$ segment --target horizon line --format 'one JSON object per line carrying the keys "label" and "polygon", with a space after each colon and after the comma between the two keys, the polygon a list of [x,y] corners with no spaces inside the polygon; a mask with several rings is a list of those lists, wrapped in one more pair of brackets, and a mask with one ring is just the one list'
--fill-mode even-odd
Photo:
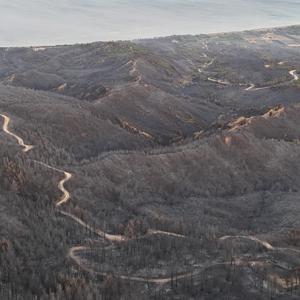
{"label": "horizon line", "polygon": [[127,39],[109,39],[97,40],[85,42],[66,42],[65,44],[55,43],[50,43],[46,45],[45,44],[27,45],[21,45],[3,46],[2,47],[0,43],[0,49],[23,48],[48,48],[63,47],[79,45],[86,45],[98,43],[107,43],[112,42],[110,43],[125,42],[131,42],[145,40],[151,40],[176,37],[190,36],[194,36],[194,37],[203,35],[204,36],[212,36],[217,35],[237,33],[261,31],[290,28],[291,27],[296,27],[300,26],[300,23],[294,24],[295,23],[287,25],[279,25],[267,27],[262,27],[246,29],[236,30],[232,30],[219,32],[205,33],[198,33],[194,34],[194,33],[188,34],[190,33],[182,34],[174,34],[158,36],[146,37]]}

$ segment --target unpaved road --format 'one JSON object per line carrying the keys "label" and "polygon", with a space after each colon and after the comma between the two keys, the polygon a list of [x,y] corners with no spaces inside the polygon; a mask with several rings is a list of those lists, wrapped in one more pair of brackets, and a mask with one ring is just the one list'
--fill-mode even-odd
{"label": "unpaved road", "polygon": [[[221,241],[225,241],[231,239],[244,239],[253,241],[259,244],[265,248],[266,250],[273,251],[277,251],[285,253],[288,251],[295,252],[296,254],[300,254],[300,250],[292,248],[275,247],[273,246],[268,242],[264,240],[258,239],[257,237],[253,236],[246,236],[239,235],[235,236],[224,236],[219,239]],[[286,290],[290,289],[291,287],[295,288],[300,286],[300,284],[299,280],[297,276],[294,276],[290,277],[288,281],[283,279],[283,278],[276,274],[269,274],[268,277],[270,283],[277,283],[275,284],[281,288],[281,289]],[[267,264],[267,262],[259,262],[260,265],[263,266]],[[291,271],[291,269],[287,267],[286,271]],[[269,262],[270,263],[274,265],[276,265],[275,263]],[[281,269],[284,266],[280,266]],[[276,291],[279,292],[280,294],[280,291]]]}
{"label": "unpaved road", "polygon": [[230,239],[246,239],[257,242],[257,243],[261,245],[268,250],[275,250],[275,248],[270,244],[266,241],[261,240],[253,236],[224,236],[219,239],[220,241],[224,241]]}
{"label": "unpaved road", "polygon": [[293,81],[298,81],[299,79],[299,75],[297,74],[297,70],[292,70],[288,73],[292,76],[293,76],[294,80],[293,78]]}
{"label": "unpaved road", "polygon": [[[72,219],[74,221],[98,236],[112,242],[120,242],[133,240],[123,235],[116,235],[110,234],[96,228],[94,228],[85,222],[81,219],[70,213],[65,211],[59,210],[60,213],[65,216]],[[149,229],[146,234],[146,235],[139,237],[139,239],[144,237],[147,235],[165,235],[180,238],[186,238],[186,236],[180,234],[169,232],[157,230]]]}
{"label": "unpaved road", "polygon": [[85,228],[89,230],[93,233],[109,241],[114,242],[119,242],[126,241],[127,239],[127,238],[121,235],[114,235],[106,233],[105,232],[98,229],[94,228],[86,223],[84,221],[72,214],[61,210],[58,211],[63,215],[66,216],[71,219]]}
{"label": "unpaved road", "polygon": [[[171,277],[149,278],[130,276],[120,275],[116,275],[119,279],[132,281],[159,284],[164,284],[169,283],[176,278],[178,280],[190,277],[190,276],[195,275],[195,273],[190,272],[183,274],[175,275]],[[107,276],[111,273],[107,272],[98,272],[85,266],[82,262],[82,260],[78,255],[77,257],[76,252],[81,252],[85,251],[90,250],[90,248],[83,246],[77,246],[79,247],[74,247],[69,250],[68,256],[78,265],[84,270],[89,273],[102,276]]]}
{"label": "unpaved road", "polygon": [[[34,160],[33,159],[34,162],[39,164],[47,168],[54,170],[58,172],[64,173],[65,177],[58,184],[58,188],[62,193],[62,194],[61,198],[57,201],[56,206],[58,207],[67,202],[70,198],[70,193],[65,189],[64,184],[72,178],[72,174],[68,172],[58,169],[49,165],[45,163]],[[9,135],[15,138],[20,146],[23,148],[24,153],[28,152],[34,148],[34,146],[25,144],[24,140],[22,138],[15,134],[10,131],[8,127],[11,120],[8,116],[1,114],[0,115],[4,120],[3,125],[3,131]]]}
{"label": "unpaved road", "polygon": [[20,146],[23,148],[23,152],[25,153],[33,149],[34,147],[35,146],[25,144],[22,138],[21,138],[15,134],[11,132],[8,128],[8,126],[10,122],[10,118],[8,116],[1,114],[0,115],[4,120],[3,127],[3,131],[9,135],[15,138]]}
{"label": "unpaved road", "polygon": [[[251,85],[244,90],[247,91],[256,91],[272,88],[272,87],[276,87],[276,85],[274,85],[262,87],[257,88],[254,84],[249,84]],[[289,74],[293,77],[293,79],[292,81],[288,81],[287,83],[289,82],[293,82],[299,80],[299,75],[297,74],[297,70],[292,70],[288,72],[290,73]],[[282,65],[286,62],[279,62],[278,65]]]}
{"label": "unpaved road", "polygon": [[[247,86],[244,90],[253,92],[254,91],[258,91],[273,88],[271,87],[276,87],[276,85],[273,85],[261,87],[256,87],[256,85],[255,84],[251,84],[248,86],[246,85],[248,84],[240,83],[239,86]],[[208,77],[207,80],[214,83],[227,86],[232,85],[234,85],[232,83],[226,80],[219,79],[211,77]],[[293,70],[289,71],[289,73],[293,78],[293,79],[291,82],[299,80],[299,76],[297,72],[297,70]],[[203,70],[207,68],[209,66],[214,63],[215,59],[215,58],[208,63],[204,64],[202,68],[198,68],[198,72],[203,74]],[[264,64],[265,68],[269,69],[272,66],[270,65],[265,65]],[[282,65],[287,62],[285,62],[282,61],[278,63],[278,65]],[[207,58],[207,54],[205,54],[206,56]]]}
{"label": "unpaved road", "polygon": [[294,252],[300,254],[300,250],[299,249],[284,247],[275,247],[273,246],[268,242],[264,240],[262,240],[254,236],[247,236],[239,235],[233,236],[227,235],[229,236],[224,236],[219,239],[219,241],[224,241],[232,239],[244,239],[253,241],[259,244],[265,248],[266,250],[275,251],[282,251],[280,252],[289,251]]}
{"label": "unpaved road", "polygon": [[216,79],[211,77],[208,77],[207,80],[211,82],[216,83],[223,85],[231,85],[231,83],[225,80]]}
{"label": "unpaved road", "polygon": [[[208,264],[199,265],[196,271],[178,274],[174,274],[174,276],[167,276],[155,278],[137,277],[133,276],[119,275],[117,277],[123,280],[127,280],[131,281],[148,283],[159,284],[166,284],[171,282],[174,280],[180,280],[193,277],[194,278],[198,276],[209,269],[220,266],[231,265],[234,263],[237,266],[244,266],[249,265],[249,262],[244,262],[237,260],[233,262],[232,261],[228,262],[215,262]],[[90,250],[90,247],[81,246],[77,246],[79,247],[74,247],[70,249],[68,254],[70,258],[71,258],[85,271],[92,274],[102,276],[107,276],[112,273],[106,272],[99,272],[92,269],[82,264],[82,259],[76,255],[76,252],[82,252]],[[257,262],[250,262],[254,264]]]}
{"label": "unpaved road", "polygon": [[53,167],[45,163],[34,160],[32,160],[36,163],[41,165],[45,167],[53,170],[64,174],[64,178],[58,183],[58,189],[62,192],[62,196],[61,197],[56,203],[56,207],[58,207],[67,202],[70,198],[70,194],[68,190],[64,187],[64,184],[72,178],[72,174],[63,170]]}

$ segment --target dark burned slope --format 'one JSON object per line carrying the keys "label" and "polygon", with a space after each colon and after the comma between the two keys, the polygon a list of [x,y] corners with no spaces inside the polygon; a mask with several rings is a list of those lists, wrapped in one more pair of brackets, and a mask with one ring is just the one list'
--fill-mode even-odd
{"label": "dark burned slope", "polygon": [[154,142],[138,135],[132,134],[109,121],[97,116],[93,112],[89,104],[80,103],[77,99],[65,97],[53,94],[37,92],[20,88],[11,88],[0,85],[1,100],[1,112],[10,114],[14,117],[15,129],[18,132],[26,139],[34,144],[38,144],[38,151],[42,152],[62,151],[63,154],[71,159],[82,159],[97,156],[100,152],[121,149],[132,149],[148,147]]}
{"label": "dark burned slope", "polygon": [[[211,219],[217,211],[225,215],[213,221],[213,225],[221,224],[219,235],[233,229],[246,230],[253,225],[256,233],[270,231],[283,229],[280,225],[283,218],[287,217],[285,212],[276,216],[266,218],[264,226],[260,228],[255,224],[250,224],[245,214],[249,216],[253,214],[253,209],[258,205],[265,192],[270,193],[267,198],[284,193],[292,197],[298,194],[300,186],[300,167],[299,156],[300,126],[299,119],[300,107],[297,105],[290,108],[280,108],[270,111],[263,115],[249,118],[240,117],[227,125],[228,129],[221,131],[210,137],[183,146],[152,151],[148,153],[132,152],[124,154],[113,154],[82,166],[76,169],[77,174],[86,174],[85,178],[81,179],[74,183],[74,189],[78,189],[77,197],[79,205],[86,208],[88,212],[92,211],[96,221],[104,218],[103,213],[107,213],[107,205],[102,199],[109,199],[113,224],[124,217],[124,210],[120,210],[120,204],[123,209],[130,209],[131,215],[125,214],[125,219],[144,216],[150,219],[145,222],[158,222],[158,226],[163,226],[168,220],[173,225],[180,221],[188,227],[195,226],[194,222],[198,222],[203,226],[211,226]],[[210,211],[205,217],[206,221],[202,221],[203,205],[210,205]],[[254,194],[255,203],[249,203],[245,206],[243,198]],[[287,226],[297,226],[297,218],[291,218]],[[276,206],[276,200],[267,204]],[[189,207],[188,202],[198,207]],[[236,222],[232,223],[231,218],[236,218]],[[214,207],[215,202],[222,204]],[[85,194],[91,195],[86,199]],[[99,202],[92,199],[101,199]],[[233,211],[231,204],[235,207]]]}
{"label": "dark burned slope", "polygon": [[[11,118],[10,129],[36,148],[26,154],[22,153],[15,140],[0,130],[0,299],[7,299],[120,299],[268,299],[271,294],[274,299],[299,299],[298,281],[299,254],[300,122],[300,86],[296,76],[300,71],[300,27],[214,35],[185,36],[136,41],[53,47],[0,49],[0,112]],[[128,241],[121,243],[109,243],[72,219],[59,214],[53,205],[60,196],[58,185],[64,175],[32,162],[38,160],[70,172],[74,175],[65,185],[72,198],[61,208],[86,222],[93,229],[123,235]],[[194,275],[159,285],[119,280],[120,276],[164,278],[190,272]],[[71,258],[70,250],[82,246],[74,255],[81,263]],[[143,236],[150,231],[160,230],[168,232]],[[94,272],[113,273],[107,277],[96,276]],[[258,243],[253,237],[266,242]]]}
{"label": "dark burned slope", "polygon": [[[215,35],[185,36],[126,42],[96,43],[84,45],[31,48],[0,49],[0,80],[6,85],[22,87],[75,97],[83,102],[95,105],[95,109],[91,108],[97,115],[131,131],[150,133],[157,144],[165,144],[186,138],[194,133],[210,126],[222,115],[244,114],[244,111],[252,108],[257,110],[266,109],[277,104],[297,102],[298,89],[290,83],[292,78],[289,71],[299,68],[299,47],[295,47],[299,42],[298,27],[294,26],[285,30],[279,29]],[[266,89],[245,91],[251,85],[258,87],[271,87]],[[225,84],[215,82],[210,79],[219,80]]]}

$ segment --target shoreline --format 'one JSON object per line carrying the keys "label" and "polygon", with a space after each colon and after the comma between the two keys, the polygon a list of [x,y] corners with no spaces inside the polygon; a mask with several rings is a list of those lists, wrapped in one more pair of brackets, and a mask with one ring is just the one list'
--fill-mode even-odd
{"label": "shoreline", "polygon": [[106,40],[105,39],[101,40],[97,40],[86,42],[68,42],[64,44],[57,43],[41,44],[24,45],[16,46],[15,45],[9,46],[2,46],[0,41],[0,50],[7,49],[13,49],[36,48],[53,48],[74,46],[95,44],[98,43],[111,43],[132,42],[147,41],[154,40],[174,38],[183,37],[198,37],[196,36],[211,37],[221,35],[223,36],[226,35],[243,33],[258,32],[262,32],[274,30],[286,29],[296,27],[300,27],[300,23],[296,24],[282,25],[267,27],[262,27],[245,29],[229,31],[206,33],[188,34],[190,33],[182,34],[178,34],[157,36],[141,38],[126,39]]}

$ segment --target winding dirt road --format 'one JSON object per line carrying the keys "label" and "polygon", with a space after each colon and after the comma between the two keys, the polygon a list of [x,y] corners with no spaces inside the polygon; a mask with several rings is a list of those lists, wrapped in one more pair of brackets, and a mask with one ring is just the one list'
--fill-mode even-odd
{"label": "winding dirt road", "polygon": [[253,236],[224,236],[219,239],[220,241],[224,241],[230,239],[245,239],[249,240],[254,241],[259,244],[263,246],[265,249],[270,250],[275,250],[275,248],[270,244],[266,241],[261,240]]}
{"label": "winding dirt road", "polygon": [[253,84],[251,84],[247,89],[246,87],[245,91],[257,91],[271,88],[273,86],[259,87],[259,88],[257,87]]}
{"label": "winding dirt road", "polygon": [[22,138],[21,138],[15,134],[11,132],[8,128],[8,126],[10,122],[10,118],[8,116],[1,114],[0,115],[4,120],[3,127],[3,131],[17,140],[18,144],[24,149],[22,151],[25,153],[33,149],[34,147],[35,146],[25,144]]}
{"label": "winding dirt road", "polygon": [[[245,89],[245,91],[257,91],[267,89],[269,89],[276,86],[277,85],[274,85],[262,87],[257,88],[254,84],[251,84],[250,86]],[[289,74],[293,77],[293,80],[288,82],[293,82],[299,80],[299,75],[297,74],[297,70],[291,70],[290,72],[289,70]],[[280,62],[277,64],[281,65],[285,63],[286,62]]]}
{"label": "winding dirt road", "polygon": [[169,232],[158,230],[149,229],[147,233],[149,235],[157,235],[161,234],[164,235],[171,236],[179,238],[186,238],[186,236],[184,235],[174,233],[170,232]]}
{"label": "winding dirt road", "polygon": [[[196,273],[190,272],[189,273],[179,274],[169,277],[149,278],[130,276],[120,275],[116,276],[120,279],[138,282],[150,283],[159,284],[164,284],[169,283],[176,278],[178,280],[187,278],[195,274]],[[90,248],[83,246],[77,246],[79,247],[74,247],[69,250],[68,256],[71,258],[85,271],[92,274],[101,276],[105,277],[111,274],[107,272],[99,272],[82,265],[82,259],[76,255],[76,252],[88,251]]]}
{"label": "winding dirt road", "polygon": [[208,77],[207,80],[213,82],[213,83],[217,83],[223,85],[231,85],[231,83],[229,81],[217,79],[210,77]]}
{"label": "winding dirt road", "polygon": [[[262,246],[267,250],[272,251],[278,251],[284,253],[288,251],[295,252],[296,254],[300,254],[300,250],[292,248],[282,247],[276,247],[272,246],[269,242],[259,239],[253,236],[241,236],[237,235],[239,236],[224,236],[219,239],[221,241],[225,241],[231,239],[244,239],[256,242]],[[293,276],[288,279],[290,280],[284,280],[283,278],[276,274],[270,274],[269,276],[268,274],[269,282],[270,283],[277,283],[275,284],[281,288],[281,289],[286,290],[290,289],[291,287],[295,288],[300,286],[300,282],[298,277],[297,276]],[[260,266],[262,267],[268,264],[268,263],[275,266],[279,266],[279,267],[284,269],[287,271],[291,271],[291,269],[290,268],[286,268],[281,265],[279,265],[270,261],[268,262],[259,262]],[[268,284],[267,282],[266,286],[267,288]],[[280,290],[276,292],[280,293]]]}
{"label": "winding dirt road", "polygon": [[85,228],[89,230],[100,237],[112,242],[120,242],[128,240],[127,238],[121,235],[116,235],[105,233],[104,231],[94,228],[85,222],[81,219],[70,213],[60,210],[59,211],[60,213],[65,216],[72,219],[74,221]]}
{"label": "winding dirt road", "polygon": [[[207,63],[204,63],[201,68],[198,68],[198,72],[201,73],[207,68],[212,65],[215,61],[216,59],[214,58],[212,59]],[[205,58],[209,58],[208,57],[206,53],[203,53],[203,57]]]}
{"label": "winding dirt road", "polygon": [[[269,89],[276,86],[277,85],[273,85],[261,87],[256,87],[256,85],[254,84],[246,85],[248,84],[240,83],[239,86],[248,86],[243,90],[250,92],[258,91],[262,90]],[[233,85],[232,83],[226,80],[219,79],[211,77],[207,77],[207,80],[214,83],[226,86]],[[297,72],[297,70],[293,70],[289,71],[289,73],[293,78],[293,80],[287,82],[292,82],[297,81],[300,79],[299,75]],[[202,72],[211,65],[213,64],[216,59],[214,58],[208,63],[203,64],[202,68],[198,68],[198,72],[200,73],[204,73]],[[278,65],[282,65],[286,63],[287,62],[282,61],[278,63]],[[265,65],[264,64],[265,68],[269,69],[272,66],[270,65]],[[206,57],[208,57],[206,53]]]}
{"label": "winding dirt road", "polygon": [[[58,188],[62,193],[62,195],[60,199],[56,202],[56,206],[58,207],[67,202],[70,198],[70,194],[63,185],[72,178],[72,174],[68,172],[58,169],[49,165],[45,163],[34,160],[32,160],[32,161],[45,167],[64,174],[65,176],[58,184]],[[25,144],[24,140],[22,138],[15,134],[10,131],[8,127],[11,120],[8,116],[1,114],[0,115],[4,120],[3,125],[3,131],[9,135],[15,138],[20,146],[23,148],[24,153],[28,152],[34,148],[34,146]]]}
{"label": "winding dirt road", "polygon": [[297,74],[297,70],[292,70],[288,73],[292,76],[293,76],[294,79],[291,81],[298,81],[299,79],[299,75]]}
{"label": "winding dirt road", "polygon": [[62,196],[61,197],[56,203],[56,207],[60,207],[63,204],[69,201],[70,197],[71,197],[69,192],[64,186],[64,184],[72,178],[72,174],[63,170],[53,167],[45,163],[34,160],[32,160],[36,163],[41,165],[45,167],[53,170],[64,174],[64,178],[58,183],[58,189],[62,192]]}
{"label": "winding dirt road", "polygon": [[276,247],[272,246],[269,242],[262,240],[254,236],[247,236],[239,235],[233,236],[227,235],[229,236],[224,236],[220,238],[219,237],[219,241],[225,241],[231,239],[244,239],[256,242],[257,243],[264,247],[266,250],[275,251],[282,251],[280,252],[289,251],[294,252],[298,254],[299,253],[300,255],[300,251],[299,249],[284,247]]}

